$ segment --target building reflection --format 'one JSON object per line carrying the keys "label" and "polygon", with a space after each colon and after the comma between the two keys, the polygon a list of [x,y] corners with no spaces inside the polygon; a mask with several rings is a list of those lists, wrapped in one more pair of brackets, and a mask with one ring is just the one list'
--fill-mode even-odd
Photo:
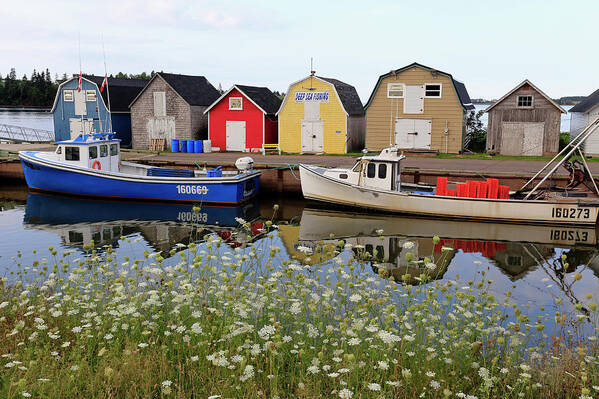
{"label": "building reflection", "polygon": [[[256,202],[250,202],[237,207],[201,206],[194,211],[194,205],[166,203],[108,201],[93,200],[35,193],[30,193],[27,199],[24,221],[25,228],[49,231],[60,236],[64,246],[81,249],[93,240],[94,246],[100,250],[106,244],[117,248],[121,237],[139,234],[150,244],[155,251],[162,251],[164,257],[178,243],[186,244],[200,240],[207,234],[217,234],[231,247],[241,246],[261,234],[263,225],[258,219],[259,209]],[[243,229],[240,224],[240,218],[250,223],[250,230]]]}

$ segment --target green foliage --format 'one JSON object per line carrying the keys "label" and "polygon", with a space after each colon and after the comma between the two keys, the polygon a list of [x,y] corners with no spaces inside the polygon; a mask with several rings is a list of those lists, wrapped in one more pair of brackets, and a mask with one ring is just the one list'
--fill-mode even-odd
{"label": "green foliage", "polygon": [[465,148],[473,152],[485,152],[487,131],[483,127],[483,125],[480,119],[485,111],[481,110],[477,112],[473,111],[468,113],[466,121],[466,127]]}
{"label": "green foliage", "polygon": [[118,72],[115,76],[111,75],[111,77],[113,77],[123,79],[138,79],[149,80],[155,73],[153,70],[152,72],[148,74],[149,73],[144,72],[137,74],[127,74],[122,72]]}
{"label": "green foliage", "polygon": [[9,106],[51,106],[54,100],[57,90],[58,84],[52,81],[51,75],[49,70],[38,72],[34,70],[29,80],[25,74],[21,80],[16,79],[16,71],[12,67],[10,73],[4,79],[0,79],[0,105]]}
{"label": "green foliage", "polygon": [[559,144],[559,149],[560,151],[568,144],[570,140],[570,136],[569,133],[560,133]]}

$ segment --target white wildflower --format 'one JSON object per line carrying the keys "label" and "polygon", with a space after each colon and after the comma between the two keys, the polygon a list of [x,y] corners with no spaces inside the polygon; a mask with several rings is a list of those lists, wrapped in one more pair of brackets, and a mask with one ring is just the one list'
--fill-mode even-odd
{"label": "white wildflower", "polygon": [[381,390],[381,386],[377,383],[369,383],[367,386],[370,391],[379,391]]}

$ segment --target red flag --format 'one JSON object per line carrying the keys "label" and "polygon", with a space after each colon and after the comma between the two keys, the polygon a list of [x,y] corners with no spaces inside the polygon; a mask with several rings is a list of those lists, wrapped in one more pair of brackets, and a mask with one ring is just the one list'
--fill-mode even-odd
{"label": "red flag", "polygon": [[81,74],[80,74],[78,82],[78,92],[81,92],[82,84],[82,78]]}
{"label": "red flag", "polygon": [[102,93],[105,87],[105,85],[106,87],[108,83],[107,80],[107,75],[105,75],[104,79],[101,86],[100,91]]}

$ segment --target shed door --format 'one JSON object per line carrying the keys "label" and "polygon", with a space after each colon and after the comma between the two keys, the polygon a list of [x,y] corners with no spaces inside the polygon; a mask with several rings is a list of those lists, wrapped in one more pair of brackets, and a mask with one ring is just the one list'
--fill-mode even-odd
{"label": "shed door", "polygon": [[91,134],[93,131],[93,119],[69,118],[70,132],[70,138],[73,139],[82,134]]}
{"label": "shed door", "polygon": [[530,122],[502,122],[501,131],[501,149],[500,151],[502,155],[516,155],[539,156],[543,156],[544,123]]}
{"label": "shed door", "polygon": [[74,90],[74,101],[75,115],[86,115],[86,97],[85,90],[81,90],[80,92],[76,90]]}
{"label": "shed door", "polygon": [[320,120],[320,102],[318,101],[308,101],[304,102],[304,120],[307,120],[316,121]]}
{"label": "shed door", "polygon": [[246,151],[246,121],[226,121],[226,151]]}
{"label": "shed door", "polygon": [[431,131],[432,121],[425,119],[413,119],[397,118],[395,126],[395,143],[399,148],[414,149],[423,149],[427,150],[431,148]]}
{"label": "shed door", "polygon": [[422,114],[424,110],[424,85],[406,85],[405,89],[404,98],[404,114]]}
{"label": "shed door", "polygon": [[315,121],[303,120],[301,126],[301,144],[302,152],[310,152],[319,153],[324,151],[323,142],[323,121]]}

